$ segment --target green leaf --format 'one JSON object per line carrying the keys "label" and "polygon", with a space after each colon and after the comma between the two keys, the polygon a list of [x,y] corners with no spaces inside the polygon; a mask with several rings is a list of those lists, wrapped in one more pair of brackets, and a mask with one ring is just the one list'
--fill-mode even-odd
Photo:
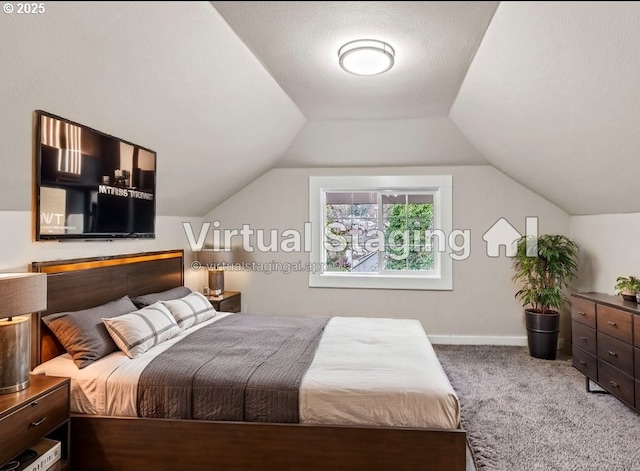
{"label": "green leaf", "polygon": [[[567,286],[568,282],[575,278],[578,267],[577,257],[580,249],[577,244],[565,236],[561,235],[542,235],[536,238],[532,236],[524,236],[517,241],[516,252],[513,262],[514,273],[512,280],[522,287],[516,293],[516,297],[520,300],[524,307],[530,306],[543,312],[551,311],[559,309],[565,301],[565,296],[562,290]],[[537,255],[531,257],[527,256],[527,242],[537,242]]]}

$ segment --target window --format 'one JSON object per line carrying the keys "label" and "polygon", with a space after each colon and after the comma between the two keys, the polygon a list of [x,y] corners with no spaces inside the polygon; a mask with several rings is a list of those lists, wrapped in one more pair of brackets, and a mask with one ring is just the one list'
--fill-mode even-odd
{"label": "window", "polygon": [[312,231],[311,263],[323,265],[322,273],[310,273],[309,286],[316,287],[386,288],[405,289],[452,289],[452,265],[445,238],[451,233],[451,176],[375,176],[371,177],[310,177],[310,216]]}

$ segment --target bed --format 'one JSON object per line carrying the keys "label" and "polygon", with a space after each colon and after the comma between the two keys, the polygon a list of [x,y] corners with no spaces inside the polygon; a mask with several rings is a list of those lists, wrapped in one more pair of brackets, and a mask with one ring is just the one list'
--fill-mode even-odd
{"label": "bed", "polygon": [[[404,419],[397,417],[380,420],[355,415],[345,418],[335,411],[336,394],[317,387],[326,381],[327,365],[332,365],[355,346],[346,344],[350,330],[361,328],[360,322],[349,318],[330,319],[300,388],[300,423],[278,423],[148,418],[137,417],[131,401],[117,395],[121,387],[99,382],[104,385],[102,407],[84,404],[76,396],[71,431],[72,468],[77,470],[104,469],[132,470],[165,469],[250,469],[439,470],[465,470],[466,434],[456,423],[459,417],[444,412],[442,421],[429,422],[430,418]],[[80,376],[70,367],[63,348],[40,319],[43,315],[63,311],[76,311],[103,304],[124,295],[134,296],[165,290],[184,285],[183,251],[164,251],[122,256],[32,263],[32,271],[48,273],[48,310],[39,314],[34,324],[33,367],[52,375],[72,376],[76,391],[98,390],[85,368]],[[102,373],[103,377],[118,377],[119,366],[128,362],[117,352],[106,358],[110,364]],[[374,401],[394,400],[384,396],[384,382],[372,388],[383,392]],[[224,322],[225,315],[221,314],[207,323]],[[358,357],[351,354],[352,368],[358,369]],[[381,327],[391,332],[390,325]],[[371,336],[376,335],[373,323]],[[394,378],[402,385],[403,378]],[[401,329],[397,335],[406,335]]]}

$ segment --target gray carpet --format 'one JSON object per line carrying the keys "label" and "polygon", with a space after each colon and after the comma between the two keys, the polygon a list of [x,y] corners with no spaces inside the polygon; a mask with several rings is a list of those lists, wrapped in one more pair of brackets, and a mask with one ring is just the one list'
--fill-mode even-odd
{"label": "gray carpet", "polygon": [[610,471],[640,471],[640,415],[609,395],[585,393],[584,376],[571,366],[571,360],[548,361],[531,358],[524,347],[465,346],[434,345],[436,352],[462,404],[462,419],[475,460],[477,471],[528,471],[541,470]]}

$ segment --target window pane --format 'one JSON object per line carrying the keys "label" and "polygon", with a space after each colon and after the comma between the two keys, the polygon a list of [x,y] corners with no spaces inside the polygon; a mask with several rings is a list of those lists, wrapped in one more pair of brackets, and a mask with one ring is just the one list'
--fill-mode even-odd
{"label": "window pane", "polygon": [[334,219],[347,217],[351,217],[351,212],[352,204],[326,204],[326,217],[329,219]]}
{"label": "window pane", "polygon": [[406,217],[405,211],[404,209],[406,205],[406,195],[402,194],[400,195],[382,194],[383,217],[385,218],[402,217]]}
{"label": "window pane", "polygon": [[336,205],[352,205],[352,192],[328,192],[325,194],[326,202],[327,204]]}
{"label": "window pane", "polygon": [[411,247],[411,250],[407,259],[407,268],[410,270],[434,270],[434,256],[433,252],[431,248],[420,247],[420,248],[415,247]]}
{"label": "window pane", "polygon": [[422,204],[427,203],[432,204],[433,202],[433,195],[431,194],[409,194],[408,197],[408,203],[410,204],[414,203],[418,204]]}
{"label": "window pane", "polygon": [[409,247],[405,246],[395,247],[390,247],[385,247],[384,262],[384,270],[407,270],[407,255],[409,251]]}
{"label": "window pane", "polygon": [[385,234],[385,245],[384,270],[432,270],[434,265],[433,260],[433,254],[430,248],[427,252],[424,246],[430,246],[431,242],[428,231],[432,230],[433,222],[433,196],[429,194],[411,194],[397,195],[383,195],[383,222]]}
{"label": "window pane", "polygon": [[355,218],[359,217],[372,218],[377,218],[377,204],[354,204],[352,209],[353,217]]}
{"label": "window pane", "polygon": [[341,251],[337,251],[327,250],[327,257],[326,262],[328,271],[350,271],[352,265],[351,252],[351,248],[346,249]]}
{"label": "window pane", "polygon": [[430,248],[410,246],[404,246],[400,247],[386,247],[384,258],[384,270],[434,270],[434,256],[433,252]]}
{"label": "window pane", "polygon": [[406,194],[383,194],[382,197],[382,201],[383,205],[392,204],[406,204]]}
{"label": "window pane", "polygon": [[377,241],[378,215],[377,192],[330,192],[326,193],[325,234],[326,238],[325,242],[326,260],[331,271],[341,271],[378,272],[377,252],[378,246]]}
{"label": "window pane", "polygon": [[376,273],[379,271],[378,266],[378,258],[377,251],[372,252],[368,252],[365,256],[359,258],[357,262],[354,259],[354,265],[351,272],[368,273]]}
{"label": "window pane", "polygon": [[[377,228],[377,219],[358,219],[354,218],[351,233],[353,237],[354,251],[357,252],[366,250],[365,245],[371,245],[366,242],[378,237],[375,231]],[[369,253],[371,250],[367,250]]]}
{"label": "window pane", "polygon": [[420,231],[423,233],[422,236],[424,239],[424,232],[432,229],[432,217],[427,218],[419,219],[410,218],[407,224],[407,228],[411,231]]}
{"label": "window pane", "polygon": [[353,204],[377,204],[377,192],[353,192],[352,195],[352,200]]}

